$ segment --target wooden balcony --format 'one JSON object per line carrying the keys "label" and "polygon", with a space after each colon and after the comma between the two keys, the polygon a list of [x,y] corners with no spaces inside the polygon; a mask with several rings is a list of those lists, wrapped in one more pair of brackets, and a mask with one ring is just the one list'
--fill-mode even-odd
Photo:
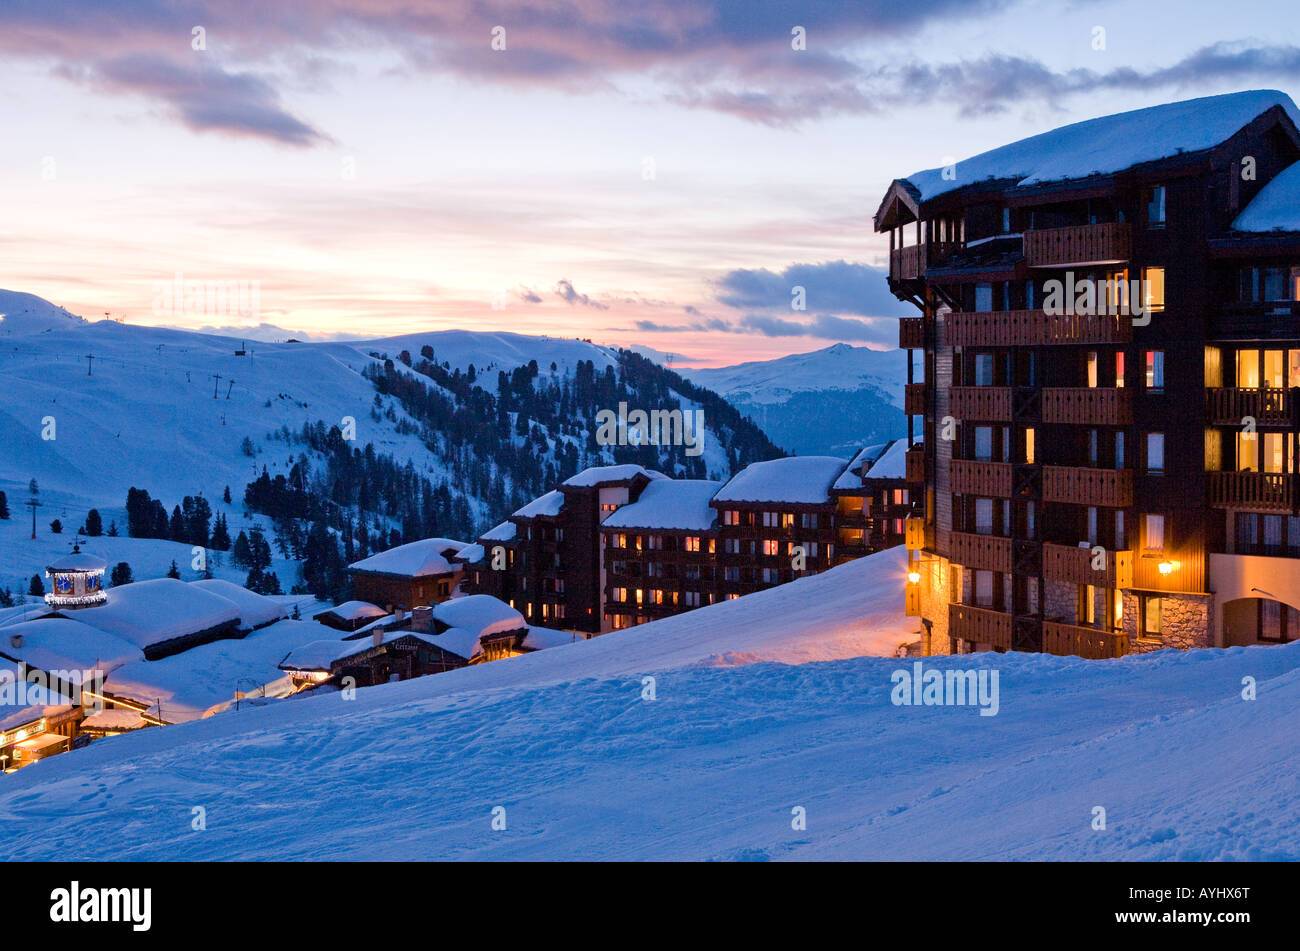
{"label": "wooden balcony", "polygon": [[1207,472],[1208,499],[1211,506],[1254,512],[1290,513],[1295,511],[1297,497],[1296,484],[1297,476],[1291,473],[1240,472]]}
{"label": "wooden balcony", "polygon": [[1024,233],[1024,253],[1027,267],[1060,267],[1127,262],[1131,255],[1131,236],[1129,224],[1124,221],[1053,229],[1031,230]]}
{"label": "wooden balcony", "polygon": [[1211,424],[1241,427],[1244,417],[1253,417],[1258,426],[1295,426],[1297,418],[1296,408],[1300,403],[1300,388],[1264,387],[1260,388],[1208,388],[1206,392],[1208,417]]}
{"label": "wooden balcony", "polygon": [[899,349],[924,349],[924,318],[920,317],[900,318],[899,325]]}
{"label": "wooden balcony", "polygon": [[1077,387],[1073,388],[1044,388],[1042,392],[1042,419],[1044,423],[1058,423],[1088,425],[1127,425],[1133,422],[1133,391],[1126,388],[1096,387]]}
{"label": "wooden balcony", "polygon": [[997,347],[1059,345],[1114,344],[1131,342],[1132,336],[1132,317],[1116,315],[1048,315],[1042,309],[986,312],[952,312],[945,317],[945,335],[948,345],[958,347]]}
{"label": "wooden balcony", "polygon": [[924,416],[926,412],[926,384],[922,383],[905,384],[905,413],[910,416]]}
{"label": "wooden balcony", "polygon": [[956,603],[949,605],[949,636],[972,642],[991,644],[995,649],[1010,650],[1012,638],[1012,616],[1004,612]]}
{"label": "wooden balcony", "polygon": [[949,388],[949,413],[959,420],[1002,421],[1012,421],[1013,390],[1009,387],[971,386]]}
{"label": "wooden balcony", "polygon": [[896,280],[913,280],[924,274],[925,255],[923,253],[925,245],[913,245],[913,246],[896,249],[891,253],[890,277]]}
{"label": "wooden balcony", "polygon": [[950,492],[959,495],[970,495],[989,498],[1010,498],[1013,494],[1013,469],[1012,464],[953,459],[950,464]]}
{"label": "wooden balcony", "polygon": [[1091,506],[1116,507],[1128,507],[1133,505],[1133,484],[1132,471],[1077,467],[1043,466],[1043,497],[1045,501],[1070,503]]}
{"label": "wooden balcony", "polygon": [[1050,621],[1043,621],[1043,652],[1061,656],[1073,655],[1089,659],[1107,659],[1123,657],[1128,653],[1128,636],[1122,632],[1114,632]]}
{"label": "wooden balcony", "polygon": [[950,532],[949,537],[949,558],[952,562],[971,568],[1001,572],[1012,572],[1012,540],[1008,538],[961,532]]}
{"label": "wooden balcony", "polygon": [[928,468],[923,445],[917,445],[907,450],[905,454],[905,462],[906,482],[915,484],[923,485],[927,482]]}
{"label": "wooden balcony", "polygon": [[1131,588],[1133,584],[1133,553],[1129,551],[1106,551],[1102,554],[1103,564],[1101,570],[1093,567],[1094,556],[1090,547],[1071,546],[1045,542],[1043,546],[1043,564],[1044,576],[1049,579],[1077,585],[1090,585],[1109,588]]}

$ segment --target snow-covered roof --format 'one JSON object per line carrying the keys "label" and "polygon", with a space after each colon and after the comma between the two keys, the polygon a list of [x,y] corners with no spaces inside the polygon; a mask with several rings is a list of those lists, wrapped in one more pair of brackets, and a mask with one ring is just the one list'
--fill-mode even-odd
{"label": "snow-covered roof", "polygon": [[908,447],[906,439],[901,438],[892,442],[882,455],[870,464],[864,473],[864,477],[870,479],[906,479],[906,454]]}
{"label": "snow-covered roof", "polygon": [[439,634],[422,638],[430,643],[434,644],[450,653],[467,660],[481,653],[480,634],[476,634],[472,629],[456,627],[452,627]]}
{"label": "snow-covered roof", "polygon": [[92,554],[77,551],[67,554],[57,559],[46,568],[48,572],[103,572],[107,566],[106,560]]}
{"label": "snow-covered roof", "polygon": [[651,479],[667,479],[666,475],[655,470],[650,470],[638,464],[620,464],[616,465],[591,467],[581,471],[563,482],[564,486],[579,487],[589,487],[608,482],[624,482],[638,475],[643,475]]}
{"label": "snow-covered roof", "polygon": [[[44,618],[10,625],[0,630],[0,654],[45,671],[64,670],[88,670],[97,667],[107,670],[143,657],[140,646],[116,635],[71,618]],[[89,609],[78,614],[89,614]]]}
{"label": "snow-covered roof", "polygon": [[[277,665],[283,670],[328,671],[334,663],[369,650],[376,646],[372,637],[347,640],[317,640],[294,649]],[[464,657],[470,657],[451,648],[460,644],[458,640],[442,641],[442,635],[428,635],[408,630],[391,630],[383,633],[380,639],[380,645],[387,644],[399,639],[411,637],[435,645]]]}
{"label": "snow-covered roof", "polygon": [[234,603],[240,612],[240,628],[250,630],[289,616],[284,604],[228,581],[214,578],[193,581],[189,584],[227,599]]}
{"label": "snow-covered roof", "polygon": [[832,490],[849,490],[861,488],[861,474],[865,466],[873,461],[888,447],[889,443],[885,443],[866,447],[858,452],[850,463],[832,486]]}
{"label": "snow-covered roof", "polygon": [[194,584],[171,578],[159,578],[109,588],[105,605],[77,610],[77,620],[115,635],[143,649],[155,644],[240,620],[240,611],[236,604],[227,598],[206,590]]}
{"label": "snow-covered roof", "polygon": [[381,552],[349,565],[349,570],[414,577],[451,573],[456,570],[456,566],[448,559],[466,547],[466,542],[437,537],[418,540]]}
{"label": "snow-covered roof", "polygon": [[996,148],[956,163],[953,171],[945,178],[945,166],[918,172],[903,180],[923,202],[955,189],[990,180],[1015,180],[1020,187],[1118,172],[1139,164],[1209,149],[1221,144],[1269,108],[1281,105],[1299,126],[1300,112],[1287,94],[1274,90],[1251,90],[1159,105],[1075,123]]}
{"label": "snow-covered roof", "polygon": [[[57,692],[39,684],[29,683],[24,686],[22,698],[25,702],[21,704],[14,702],[0,705],[0,732],[23,726],[43,717],[51,716],[71,709],[73,701]],[[15,702],[18,697],[15,686],[22,680],[22,672],[15,666],[3,665],[0,669],[0,682],[15,690]]]}
{"label": "snow-covered roof", "polygon": [[1296,162],[1281,172],[1268,182],[1232,223],[1232,230],[1243,232],[1300,232],[1300,162]]}
{"label": "snow-covered roof", "polygon": [[455,560],[465,564],[473,564],[485,559],[486,552],[482,544],[476,543],[468,545],[455,556]]}
{"label": "snow-covered roof", "polygon": [[368,602],[356,600],[350,600],[318,613],[313,617],[319,617],[323,614],[332,614],[345,621],[353,621],[365,618],[374,618],[386,616],[387,612],[382,608]]}
{"label": "snow-covered roof", "polygon": [[480,536],[481,540],[496,541],[509,541],[515,539],[517,532],[517,526],[514,522],[507,520]]}
{"label": "snow-covered roof", "polygon": [[749,465],[724,485],[714,497],[714,502],[780,502],[798,504],[817,504],[827,502],[829,489],[849,462],[846,458],[827,456],[802,456],[758,462]]}
{"label": "snow-covered roof", "polygon": [[571,632],[539,627],[530,626],[521,646],[530,650],[539,650],[568,645],[584,639]]}
{"label": "snow-covered roof", "polygon": [[111,709],[98,712],[85,717],[80,724],[81,728],[90,729],[123,730],[130,730],[143,727],[148,724],[137,711],[128,709]]}
{"label": "snow-covered roof", "polygon": [[608,516],[602,524],[607,528],[639,528],[673,530],[707,531],[716,519],[716,513],[708,503],[722,486],[721,482],[709,480],[684,480],[665,479],[652,482],[645,487],[635,502],[621,506]]}
{"label": "snow-covered roof", "polygon": [[0,628],[24,621],[45,617],[53,613],[55,609],[51,607],[44,601],[40,601],[6,608],[0,608]]}
{"label": "snow-covered roof", "polygon": [[563,508],[564,502],[564,495],[558,490],[553,490],[533,500],[513,513],[512,517],[525,518],[531,518],[541,516],[557,516]]}
{"label": "snow-covered roof", "polygon": [[454,598],[433,606],[433,616],[435,620],[452,628],[462,628],[477,632],[477,636],[526,628],[527,624],[522,614],[506,603],[490,595],[475,594],[464,597]]}

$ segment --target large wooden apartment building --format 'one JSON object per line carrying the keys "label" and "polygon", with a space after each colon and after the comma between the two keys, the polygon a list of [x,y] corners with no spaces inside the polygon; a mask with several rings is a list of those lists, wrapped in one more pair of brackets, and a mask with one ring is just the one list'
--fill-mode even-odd
{"label": "large wooden apartment building", "polygon": [[908,476],[925,487],[918,518],[909,523],[909,610],[921,617],[927,653],[1010,648],[1104,658],[1159,648],[1247,644],[1294,639],[1300,632],[1300,494],[1297,490],[1297,408],[1300,404],[1300,114],[1282,92],[1254,91],[1181,102],[1078,123],[893,182],[875,214],[875,229],[890,235],[890,289],[920,312],[900,322],[900,346],[912,351],[906,397],[910,432],[925,437],[907,452]]}

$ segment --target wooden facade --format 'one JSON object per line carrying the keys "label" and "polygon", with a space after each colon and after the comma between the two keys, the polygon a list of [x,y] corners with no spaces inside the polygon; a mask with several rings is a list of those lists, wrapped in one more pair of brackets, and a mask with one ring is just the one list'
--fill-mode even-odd
{"label": "wooden facade", "polygon": [[[925,541],[914,557],[934,564],[921,599],[928,650],[945,652],[972,648],[1038,650],[1101,658],[1160,647],[1231,643],[1224,595],[1210,568],[1210,555],[1300,558],[1300,232],[1234,232],[1237,217],[1278,174],[1300,161],[1300,133],[1282,105],[1264,105],[1240,130],[1213,147],[1086,178],[1021,185],[1019,174],[930,191],[904,179],[890,185],[874,221],[890,237],[890,289],[921,312],[900,325],[900,343],[924,369],[922,380],[910,375],[905,401],[910,431],[925,435],[908,457],[908,474],[925,485]],[[1095,290],[1091,308],[1058,307],[1051,294],[1087,283]],[[1271,589],[1264,574],[1252,589],[1237,566],[1231,596]],[[1300,608],[1300,592],[1272,592],[1288,611]],[[1242,175],[1242,156],[1250,156],[1254,176]],[[956,438],[940,438],[946,422]]]}

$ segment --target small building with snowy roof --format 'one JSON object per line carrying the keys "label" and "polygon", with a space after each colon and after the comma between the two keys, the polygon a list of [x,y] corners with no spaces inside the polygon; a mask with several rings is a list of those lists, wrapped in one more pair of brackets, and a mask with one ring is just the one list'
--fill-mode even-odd
{"label": "small building with snowy roof", "polygon": [[354,632],[375,620],[383,617],[389,612],[369,602],[357,600],[350,600],[313,615],[314,620],[328,627],[349,633]]}
{"label": "small building with snowy roof", "polygon": [[369,686],[441,672],[465,666],[470,659],[457,651],[467,649],[460,639],[452,638],[442,641],[431,635],[409,630],[376,630],[371,637],[352,640],[322,640],[309,643],[290,651],[278,665],[299,685],[308,686],[332,681],[354,686]]}
{"label": "small building with snowy roof", "polygon": [[74,546],[72,552],[56,560],[46,568],[46,574],[50,581],[50,588],[45,597],[46,603],[53,609],[74,610],[102,605],[106,600],[106,594],[103,584],[103,578],[108,562],[93,554],[81,552],[78,544]]}
{"label": "small building with snowy roof", "polygon": [[912,513],[912,488],[906,480],[907,439],[901,438],[861,451],[832,487],[831,494],[836,503],[837,559],[841,561],[865,555],[901,544],[905,541],[905,521]]}
{"label": "small building with snowy roof", "polygon": [[415,606],[435,604],[450,597],[463,572],[463,566],[455,559],[468,543],[446,538],[428,538],[398,546],[349,565],[348,569],[356,599],[391,609],[398,608],[409,610]]}
{"label": "small building with snowy roof", "polygon": [[194,580],[188,584],[224,598],[235,604],[240,613],[239,630],[246,632],[257,630],[290,616],[283,603],[228,581],[214,578]]}

